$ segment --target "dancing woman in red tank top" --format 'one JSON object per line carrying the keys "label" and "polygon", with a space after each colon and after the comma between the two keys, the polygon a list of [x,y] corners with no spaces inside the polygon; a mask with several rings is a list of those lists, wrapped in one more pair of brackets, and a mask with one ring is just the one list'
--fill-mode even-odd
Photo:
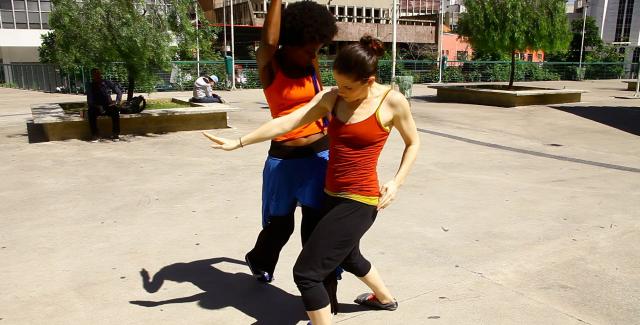
{"label": "dancing woman in red tank top", "polygon": [[[382,42],[367,35],[359,42],[341,49],[334,62],[333,71],[338,87],[319,93],[311,102],[287,116],[270,121],[252,132],[235,140],[204,134],[217,144],[213,148],[232,150],[251,144],[267,140],[319,118],[328,113],[333,115],[328,131],[330,156],[325,185],[326,199],[322,218],[303,247],[294,267],[294,279],[301,293],[304,305],[313,325],[331,324],[329,297],[321,281],[338,266],[355,275],[374,292],[357,296],[356,302],[373,308],[395,310],[399,305],[385,285],[376,269],[362,256],[359,246],[360,239],[372,225],[378,213],[392,202],[415,160],[419,147],[419,138],[409,105],[403,95],[375,81],[378,57],[383,54]],[[405,146],[398,170],[393,179],[379,186],[376,170],[378,158],[392,128],[398,130]]]}

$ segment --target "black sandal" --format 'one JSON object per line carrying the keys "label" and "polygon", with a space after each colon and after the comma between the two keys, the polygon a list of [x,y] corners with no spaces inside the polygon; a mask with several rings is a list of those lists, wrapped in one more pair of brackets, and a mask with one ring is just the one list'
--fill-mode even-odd
{"label": "black sandal", "polygon": [[373,293],[365,293],[356,297],[354,302],[361,305],[371,307],[377,309],[393,311],[398,308],[398,302],[395,300],[389,303],[385,304],[381,303],[375,296]]}

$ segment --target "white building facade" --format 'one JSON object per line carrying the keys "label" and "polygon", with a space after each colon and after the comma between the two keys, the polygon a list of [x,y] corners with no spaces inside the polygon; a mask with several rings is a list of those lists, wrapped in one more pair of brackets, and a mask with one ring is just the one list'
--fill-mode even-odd
{"label": "white building facade", "polygon": [[623,48],[624,48],[626,62],[638,62],[639,49],[640,43],[640,0],[579,0],[575,2],[576,13],[582,14],[582,10],[586,5],[587,15],[594,18],[599,29],[600,35],[604,42]]}
{"label": "white building facade", "polygon": [[51,10],[51,0],[0,0],[0,63],[25,62],[39,62],[38,49],[41,43],[41,35],[49,31],[49,27],[48,23]]}

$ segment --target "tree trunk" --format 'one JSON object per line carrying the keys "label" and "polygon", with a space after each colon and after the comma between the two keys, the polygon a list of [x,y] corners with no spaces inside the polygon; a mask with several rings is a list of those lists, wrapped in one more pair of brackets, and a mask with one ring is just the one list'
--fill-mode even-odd
{"label": "tree trunk", "polygon": [[511,54],[511,63],[510,76],[508,89],[513,89],[513,85],[515,76],[515,64],[516,66],[515,57],[516,53],[514,49]]}
{"label": "tree trunk", "polygon": [[128,76],[128,80],[127,97],[126,101],[130,101],[133,97],[134,91],[135,81],[131,73],[129,71]]}

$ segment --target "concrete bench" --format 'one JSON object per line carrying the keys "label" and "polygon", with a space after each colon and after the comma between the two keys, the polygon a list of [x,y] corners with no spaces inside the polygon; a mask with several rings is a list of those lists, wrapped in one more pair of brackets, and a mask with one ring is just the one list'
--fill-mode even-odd
{"label": "concrete bench", "polygon": [[637,81],[622,81],[626,83],[627,83],[627,90],[630,90],[635,91],[637,86]]}
{"label": "concrete bench", "polygon": [[501,85],[469,84],[463,85],[433,85],[428,87],[437,89],[437,99],[443,101],[505,107],[513,107],[531,105],[541,105],[563,103],[580,102],[582,93],[588,92],[583,90],[559,89],[548,89],[531,87],[515,86],[515,90],[509,90],[485,88],[480,87],[502,86]]}
{"label": "concrete bench", "polygon": [[[240,110],[225,104],[197,104],[188,107],[146,110],[137,114],[120,114],[121,135],[134,134],[163,133],[180,131],[203,130],[228,127],[228,120],[227,113]],[[88,120],[79,114],[67,114],[59,104],[38,104],[31,107],[33,118],[27,122],[28,139],[30,143],[74,139],[89,139],[91,135]],[[108,137],[111,133],[111,118],[107,116],[99,116],[97,122],[101,136]],[[181,102],[180,98],[172,101]]]}

